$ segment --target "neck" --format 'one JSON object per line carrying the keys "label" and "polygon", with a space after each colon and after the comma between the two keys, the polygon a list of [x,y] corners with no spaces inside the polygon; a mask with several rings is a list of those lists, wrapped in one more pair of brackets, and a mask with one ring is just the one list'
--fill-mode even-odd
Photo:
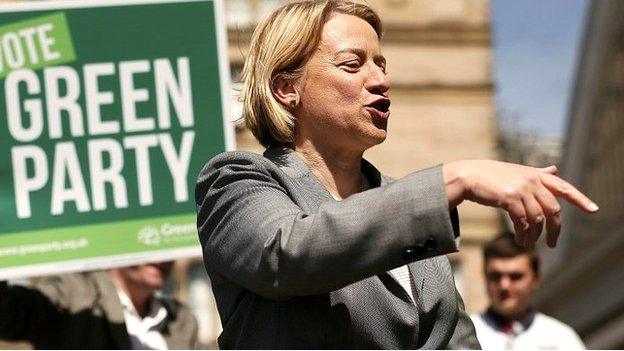
{"label": "neck", "polygon": [[149,306],[153,293],[146,289],[132,284],[122,277],[116,269],[110,269],[109,274],[111,280],[116,287],[124,292],[128,296],[139,316],[143,318],[146,316],[149,310]]}
{"label": "neck", "polygon": [[318,146],[308,140],[295,142],[294,150],[300,155],[315,175],[330,193],[341,198],[345,198],[368,188],[368,183],[361,173],[361,164],[363,152],[350,152],[342,150],[338,150],[327,146]]}

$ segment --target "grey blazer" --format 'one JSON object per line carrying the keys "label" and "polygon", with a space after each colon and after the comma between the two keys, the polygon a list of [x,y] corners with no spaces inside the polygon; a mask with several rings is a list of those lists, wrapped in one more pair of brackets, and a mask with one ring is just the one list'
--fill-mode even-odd
{"label": "grey blazer", "polygon": [[[455,238],[458,233],[457,212],[449,212],[440,166],[421,171],[394,182],[384,177],[368,162],[363,161],[362,170],[373,189],[359,193],[339,202],[334,199],[295,152],[287,148],[271,148],[263,156],[246,152],[228,152],[216,156],[201,170],[196,187],[197,223],[206,268],[211,280],[224,330],[219,339],[219,348],[286,349],[313,349],[344,348],[349,349],[480,348],[472,323],[464,311],[463,303],[456,289],[448,259],[443,255],[457,250]],[[415,302],[387,271],[405,264],[409,266],[417,291]]]}

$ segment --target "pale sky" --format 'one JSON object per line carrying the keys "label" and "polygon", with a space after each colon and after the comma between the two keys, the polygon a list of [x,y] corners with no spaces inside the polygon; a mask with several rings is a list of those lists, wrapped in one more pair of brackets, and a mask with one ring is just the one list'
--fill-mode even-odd
{"label": "pale sky", "polygon": [[569,106],[577,69],[577,62],[589,4],[589,0],[491,0],[493,23],[494,55],[494,75],[497,107],[505,116],[517,115],[518,125],[524,130],[544,135],[562,135],[566,132]]}

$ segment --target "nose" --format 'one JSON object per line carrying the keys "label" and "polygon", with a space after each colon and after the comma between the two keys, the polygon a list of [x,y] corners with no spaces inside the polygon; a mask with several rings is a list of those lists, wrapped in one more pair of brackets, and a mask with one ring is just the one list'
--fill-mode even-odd
{"label": "nose", "polygon": [[507,289],[510,287],[511,281],[509,278],[510,277],[502,276],[499,283],[501,288],[503,289]]}
{"label": "nose", "polygon": [[373,64],[370,71],[369,78],[367,81],[367,90],[373,94],[384,95],[390,88],[390,82],[386,74],[383,69],[375,64]]}

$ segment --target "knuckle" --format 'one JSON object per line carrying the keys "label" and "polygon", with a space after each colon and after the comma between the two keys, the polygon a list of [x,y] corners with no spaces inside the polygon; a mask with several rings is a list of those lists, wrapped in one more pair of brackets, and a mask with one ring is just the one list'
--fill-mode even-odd
{"label": "knuckle", "polygon": [[571,186],[567,184],[562,184],[558,186],[558,191],[563,194],[569,194],[571,191]]}
{"label": "knuckle", "polygon": [[520,198],[520,193],[516,187],[507,187],[502,190],[502,191],[505,201],[507,201],[511,203]]}
{"label": "knuckle", "polygon": [[540,176],[536,173],[528,173],[525,177],[526,180],[530,183],[536,183],[540,181]]}

